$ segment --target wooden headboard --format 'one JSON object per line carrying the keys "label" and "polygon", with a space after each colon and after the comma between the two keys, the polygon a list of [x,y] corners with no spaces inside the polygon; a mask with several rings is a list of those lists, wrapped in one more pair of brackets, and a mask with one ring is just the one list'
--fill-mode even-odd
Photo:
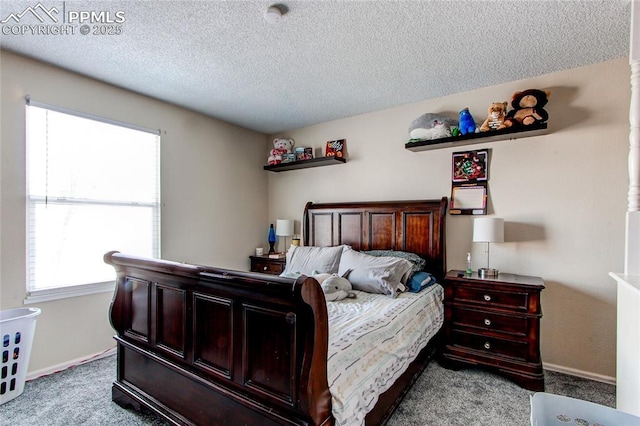
{"label": "wooden headboard", "polygon": [[350,245],[356,250],[395,250],[416,253],[427,261],[426,270],[441,279],[446,272],[445,245],[445,222],[447,203],[447,197],[437,200],[370,202],[328,203],[316,204],[310,201],[306,204],[302,223],[304,244],[310,246],[334,246],[342,244]]}

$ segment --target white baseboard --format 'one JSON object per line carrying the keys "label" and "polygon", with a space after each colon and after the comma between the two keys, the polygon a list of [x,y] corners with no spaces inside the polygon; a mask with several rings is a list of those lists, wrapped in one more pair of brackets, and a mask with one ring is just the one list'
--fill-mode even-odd
{"label": "white baseboard", "polygon": [[103,358],[109,356],[116,354],[116,346],[105,351],[94,354],[87,357],[79,358],[66,362],[42,369],[27,373],[26,381],[32,380],[37,378],[59,372],[71,367],[81,365],[87,362]]}
{"label": "white baseboard", "polygon": [[601,382],[609,384],[616,385],[616,377],[607,376],[585,371],[567,367],[548,363],[544,363],[543,366],[544,369],[565,374]]}

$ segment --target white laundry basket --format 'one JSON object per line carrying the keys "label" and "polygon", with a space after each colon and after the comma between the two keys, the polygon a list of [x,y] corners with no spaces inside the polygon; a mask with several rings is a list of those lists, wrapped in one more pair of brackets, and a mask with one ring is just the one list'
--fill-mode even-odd
{"label": "white laundry basket", "polygon": [[541,392],[537,392],[531,398],[531,426],[580,426],[640,426],[640,418],[630,414],[609,407],[578,399],[552,394]]}
{"label": "white laundry basket", "polygon": [[0,312],[0,350],[1,354],[0,375],[0,406],[20,395],[24,389],[32,344],[35,330],[37,316],[42,312],[39,308],[18,308]]}

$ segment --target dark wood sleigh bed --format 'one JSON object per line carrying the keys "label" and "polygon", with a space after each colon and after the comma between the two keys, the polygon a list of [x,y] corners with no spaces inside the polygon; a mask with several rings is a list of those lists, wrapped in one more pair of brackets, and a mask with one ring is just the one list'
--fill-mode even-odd
{"label": "dark wood sleigh bed", "polygon": [[[116,288],[110,310],[110,321],[117,334],[117,378],[112,387],[112,399],[121,406],[149,409],[173,424],[314,425],[332,425],[334,421],[331,410],[331,395],[327,381],[328,328],[327,307],[322,290],[315,279],[304,276],[295,279],[159,260],[140,258],[112,252],[105,255],[105,261],[117,270]],[[398,250],[416,253],[427,260],[427,270],[442,279],[445,271],[445,220],[447,201],[445,197],[439,200],[319,204],[307,203],[303,219],[303,240],[305,245],[328,246],[347,244],[358,250]],[[434,338],[390,389],[381,395],[375,407],[366,417],[366,424],[384,424],[433,354],[438,339]]]}

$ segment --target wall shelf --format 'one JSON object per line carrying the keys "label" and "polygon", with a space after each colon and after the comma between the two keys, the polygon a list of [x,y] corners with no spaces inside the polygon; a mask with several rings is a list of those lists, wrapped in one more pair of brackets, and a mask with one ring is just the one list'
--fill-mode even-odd
{"label": "wall shelf", "polygon": [[325,166],[336,164],[342,164],[346,163],[346,159],[333,156],[327,156],[323,157],[320,157],[307,160],[296,161],[271,165],[267,165],[262,168],[265,170],[275,172],[279,172],[300,169],[316,167]]}
{"label": "wall shelf", "polygon": [[505,140],[509,140],[540,135],[547,133],[547,123],[541,123],[541,124],[530,126],[523,130],[522,128],[511,128],[495,131],[476,133],[432,140],[428,140],[410,143],[405,143],[405,148],[411,151],[415,152],[438,149],[442,149],[457,146],[461,146]]}

